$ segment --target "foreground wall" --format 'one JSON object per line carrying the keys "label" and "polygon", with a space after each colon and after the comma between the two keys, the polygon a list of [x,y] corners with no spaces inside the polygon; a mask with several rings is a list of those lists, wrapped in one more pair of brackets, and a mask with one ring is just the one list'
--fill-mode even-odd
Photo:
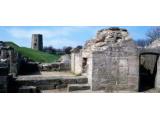
{"label": "foreground wall", "polygon": [[155,87],[158,89],[160,89],[160,56],[157,63],[157,68],[156,81],[155,79],[156,83],[155,81]]}
{"label": "foreground wall", "polygon": [[92,90],[109,90],[109,91],[113,89],[113,90],[117,89],[122,90],[137,91],[138,89],[139,69],[139,61],[137,53],[137,50],[132,41],[125,44],[107,48],[105,51],[98,51],[93,52],[92,57],[92,68],[90,68],[92,71]]}

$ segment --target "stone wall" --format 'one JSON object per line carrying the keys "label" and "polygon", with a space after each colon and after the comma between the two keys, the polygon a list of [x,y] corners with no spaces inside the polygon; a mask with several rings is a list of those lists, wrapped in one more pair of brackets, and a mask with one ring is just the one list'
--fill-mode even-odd
{"label": "stone wall", "polygon": [[90,54],[88,57],[87,65],[87,69],[86,74],[88,78],[88,83],[90,86],[92,90],[92,84],[93,70],[93,61],[92,56],[94,55]]}
{"label": "stone wall", "polygon": [[74,72],[75,64],[75,54],[73,53],[71,53],[71,72]]}
{"label": "stone wall", "polygon": [[[0,57],[0,64],[2,65],[6,64],[6,66],[8,69],[9,70],[5,69],[9,72],[7,73],[14,76],[16,76],[18,72],[18,56],[16,51],[11,47],[4,44],[3,45],[2,47],[1,45],[0,54],[1,52]],[[4,75],[7,75],[5,73],[7,72],[4,72]]]}
{"label": "stone wall", "polygon": [[156,81],[155,79],[156,83],[155,81],[155,87],[158,89],[160,89],[160,56],[157,63],[157,70]]}
{"label": "stone wall", "polygon": [[111,47],[104,51],[101,51],[93,52],[92,59],[92,90],[102,90],[107,89],[108,86],[113,86],[111,87],[120,86],[125,86],[121,88],[129,90],[134,91],[138,89],[138,84],[139,68],[139,64],[137,52],[136,47],[132,46],[132,41],[130,41],[131,43],[124,45],[126,44],[122,44],[125,46],[119,46]]}
{"label": "stone wall", "polygon": [[0,76],[0,93],[12,93],[16,91],[15,79],[11,76],[7,76],[9,75],[5,76]]}
{"label": "stone wall", "polygon": [[76,74],[77,74],[77,75],[82,73],[82,56],[81,52],[77,53],[72,53],[71,56],[71,62],[72,60],[71,65],[71,71]]}
{"label": "stone wall", "polygon": [[72,51],[71,62],[71,68],[72,72],[77,73],[86,73],[87,77],[88,77],[88,81],[91,86],[92,90],[111,90],[113,87],[113,90],[120,88],[120,90],[138,91],[139,69],[139,59],[137,50],[137,46],[134,43],[129,35],[128,30],[114,27],[110,28],[99,30],[96,35],[93,39],[87,41],[81,51],[76,50],[76,49]]}
{"label": "stone wall", "polygon": [[[153,53],[156,53],[158,57],[157,66],[157,71],[155,81],[155,89],[156,87],[159,91],[160,87],[160,39],[156,39],[158,40],[154,40],[150,45],[145,48],[145,50],[141,51],[145,53],[146,52],[155,54]],[[150,65],[151,67],[152,63],[151,65],[152,61],[148,66]]]}

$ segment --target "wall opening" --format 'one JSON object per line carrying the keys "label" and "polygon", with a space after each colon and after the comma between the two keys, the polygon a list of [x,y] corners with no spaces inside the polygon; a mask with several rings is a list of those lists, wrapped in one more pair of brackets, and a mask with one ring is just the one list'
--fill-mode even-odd
{"label": "wall opening", "polygon": [[139,60],[139,92],[142,92],[150,89],[155,88],[155,82],[157,71],[157,63],[159,56],[159,54],[153,53],[142,53],[141,55],[140,53]]}
{"label": "wall opening", "polygon": [[83,58],[82,65],[82,72],[85,73],[87,72],[87,58]]}

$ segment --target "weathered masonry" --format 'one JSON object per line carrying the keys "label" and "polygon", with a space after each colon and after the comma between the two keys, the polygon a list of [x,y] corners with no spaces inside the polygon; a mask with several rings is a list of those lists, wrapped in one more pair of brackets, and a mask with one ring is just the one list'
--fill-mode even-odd
{"label": "weathered masonry", "polygon": [[42,51],[43,49],[43,38],[42,34],[33,34],[32,37],[32,41],[31,48],[37,50]]}
{"label": "weathered masonry", "polygon": [[78,75],[79,74],[83,73],[82,72],[82,56],[80,50],[81,49],[76,48],[72,50],[71,59],[71,71]]}
{"label": "weathered masonry", "polygon": [[117,28],[113,27],[115,28],[103,29],[97,32],[96,37],[86,42],[82,50],[76,48],[72,50],[71,60],[72,72],[79,74],[86,74],[93,91],[98,90],[103,90],[107,92],[118,91],[126,91],[131,92],[144,91],[153,88],[158,88],[160,84],[160,67],[159,52],[152,51],[152,55],[137,47],[129,35],[128,31],[125,29]]}
{"label": "weathered masonry", "polygon": [[14,90],[15,84],[14,85],[14,80],[13,76],[14,77],[17,75],[18,71],[17,53],[14,50],[14,49],[8,46],[6,46],[4,42],[0,41],[0,92],[6,93],[7,92],[15,92]]}
{"label": "weathered masonry", "polygon": [[140,78],[139,79],[139,90],[140,92],[143,91],[153,88],[159,89],[160,87],[160,56],[159,58],[160,54],[160,49],[158,48],[147,48],[143,49],[140,49],[139,52],[139,63],[140,61],[139,68],[139,72],[140,70],[139,74]]}
{"label": "weathered masonry", "polygon": [[139,73],[138,69],[139,65],[138,61],[137,52],[134,45],[132,47],[132,43],[129,42],[128,44],[123,44],[123,46],[115,46],[110,47],[104,51],[96,51],[92,53],[92,74],[92,85],[93,90],[105,89],[110,92],[110,88],[113,89],[123,89],[132,90],[134,91],[138,89],[138,73]]}

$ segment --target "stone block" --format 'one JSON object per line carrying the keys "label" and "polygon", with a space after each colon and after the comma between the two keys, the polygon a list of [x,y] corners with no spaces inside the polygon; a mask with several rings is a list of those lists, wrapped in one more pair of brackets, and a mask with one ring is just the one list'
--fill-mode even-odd
{"label": "stone block", "polygon": [[34,86],[23,86],[19,88],[18,92],[21,93],[39,93],[40,91]]}
{"label": "stone block", "polygon": [[76,84],[70,84],[72,85],[68,85],[68,90],[69,92],[83,90],[89,90],[90,88],[91,87],[87,84],[80,84],[82,85]]}
{"label": "stone block", "polygon": [[8,85],[9,81],[8,76],[0,76],[0,91],[1,93],[5,93],[8,92]]}

